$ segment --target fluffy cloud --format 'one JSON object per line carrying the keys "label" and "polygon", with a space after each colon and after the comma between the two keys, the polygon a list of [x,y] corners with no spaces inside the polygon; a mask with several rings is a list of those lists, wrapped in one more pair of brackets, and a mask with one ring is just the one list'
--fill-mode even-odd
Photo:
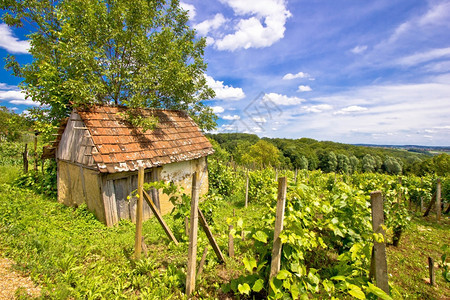
{"label": "fluffy cloud", "polygon": [[335,115],[344,114],[354,113],[366,111],[368,110],[367,108],[355,105],[353,105],[344,108],[334,113]]}
{"label": "fluffy cloud", "polygon": [[319,105],[307,106],[303,106],[302,109],[309,113],[320,113],[324,111],[332,110],[334,108],[330,105],[326,104],[321,104]]}
{"label": "fluffy cloud", "polygon": [[3,48],[9,52],[13,53],[24,54],[28,53],[28,50],[31,44],[27,41],[21,41],[17,39],[19,38],[14,37],[13,33],[9,27],[5,24],[0,24],[0,47]]}
{"label": "fluffy cloud", "polygon": [[180,2],[180,5],[183,10],[188,11],[188,15],[191,20],[193,20],[195,18],[196,14],[195,6],[194,5],[182,2]]}
{"label": "fluffy cloud", "polygon": [[359,45],[350,50],[352,53],[356,54],[360,54],[367,50],[367,45]]}
{"label": "fluffy cloud", "polygon": [[[221,14],[217,13],[213,19],[207,20],[195,25],[194,27],[201,36],[206,36],[211,30],[215,30],[222,26],[226,21],[225,17]],[[214,39],[210,37],[208,37],[208,44],[212,44],[214,43]]]}
{"label": "fluffy cloud", "polygon": [[240,116],[238,115],[226,115],[222,117],[222,119],[227,120],[239,120],[240,118]]}
{"label": "fluffy cloud", "polygon": [[235,88],[231,86],[225,85],[224,85],[223,81],[218,81],[214,80],[211,76],[205,75],[206,80],[209,87],[210,87],[215,91],[216,95],[215,99],[220,100],[239,100],[245,98],[245,94],[241,88]]}
{"label": "fluffy cloud", "polygon": [[213,113],[218,114],[222,113],[223,111],[224,113],[224,108],[220,106],[212,106]]}
{"label": "fluffy cloud", "polygon": [[293,105],[297,105],[305,101],[306,100],[296,97],[288,97],[290,96],[274,93],[268,93],[263,96],[263,101],[269,101],[277,105],[286,106]]}
{"label": "fluffy cloud", "polygon": [[299,86],[297,91],[300,92],[305,92],[312,91],[311,87],[306,85],[301,85]]}
{"label": "fluffy cloud", "polygon": [[290,80],[299,78],[303,79],[304,78],[312,80],[314,80],[314,78],[312,78],[310,74],[302,72],[300,72],[296,74],[288,73],[285,75],[284,75],[282,79],[285,80]]}
{"label": "fluffy cloud", "polygon": [[218,15],[212,20],[208,20],[195,26],[199,33],[203,33],[208,32],[212,29],[216,29],[215,36],[208,41],[214,44],[214,47],[219,50],[234,51],[238,49],[261,48],[270,46],[284,37],[285,27],[286,20],[292,15],[286,8],[285,0],[249,0],[245,1],[239,0],[221,0],[221,2],[231,7],[238,18],[230,21],[237,22],[233,27],[234,33],[225,34],[225,32],[218,30],[225,22],[223,15]]}

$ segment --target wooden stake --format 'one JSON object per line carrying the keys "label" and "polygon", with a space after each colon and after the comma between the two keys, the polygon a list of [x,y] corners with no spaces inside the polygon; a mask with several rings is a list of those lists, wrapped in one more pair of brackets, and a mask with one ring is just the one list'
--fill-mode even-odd
{"label": "wooden stake", "polygon": [[274,237],[272,253],[272,257],[270,275],[270,279],[276,276],[276,274],[280,271],[281,253],[282,247],[281,240],[279,236],[283,228],[283,223],[285,208],[286,194],[287,186],[287,182],[286,177],[281,177],[278,181],[278,191],[276,212],[276,216],[274,232]]}
{"label": "wooden stake", "polygon": [[177,245],[178,245],[178,241],[177,240],[168,226],[165,222],[160,212],[152,201],[150,197],[146,191],[143,191],[144,197],[144,198],[149,206],[156,217],[158,221],[169,238]]}
{"label": "wooden stake", "polygon": [[192,294],[195,289],[195,280],[197,248],[198,222],[198,203],[199,197],[197,189],[197,179],[198,175],[196,171],[192,176],[192,183],[191,202],[190,225],[189,243],[188,256],[188,260],[186,282],[186,294],[188,297]]}
{"label": "wooden stake", "polygon": [[372,225],[374,233],[382,233],[384,241],[381,244],[374,240],[374,244],[373,255],[374,263],[372,260],[372,265],[375,269],[373,273],[374,273],[376,282],[376,286],[378,287],[388,294],[389,294],[388,276],[387,269],[386,251],[385,242],[386,235],[384,230],[382,226],[384,222],[383,199],[382,196],[381,191],[375,191],[370,194],[371,198],[372,220]]}
{"label": "wooden stake", "polygon": [[232,225],[229,225],[229,234],[228,249],[229,257],[234,257],[234,238],[232,233],[233,227]]}
{"label": "wooden stake", "polygon": [[23,154],[22,153],[23,157],[23,170],[25,174],[28,172],[28,152],[27,147],[28,149],[28,144],[25,144],[25,148]]}
{"label": "wooden stake", "polygon": [[201,276],[206,259],[207,254],[208,250],[208,246],[207,244],[203,252],[203,254],[201,260],[199,264],[199,268],[198,269],[196,278],[198,279]]}
{"label": "wooden stake", "polygon": [[434,266],[434,262],[433,258],[429,257],[428,256],[429,271],[430,281],[430,285],[433,286],[435,285],[435,281]]}
{"label": "wooden stake", "polygon": [[135,259],[139,260],[141,258],[142,242],[142,233],[143,211],[143,195],[144,173],[144,167],[139,167],[138,172],[138,196],[136,208],[136,222],[135,245]]}
{"label": "wooden stake", "polygon": [[220,263],[224,263],[225,261],[224,257],[217,243],[214,238],[210,229],[202,212],[199,208],[198,212],[200,224],[205,232],[206,235]]}
{"label": "wooden stake", "polygon": [[247,168],[246,177],[246,183],[245,198],[245,208],[247,208],[248,204],[248,199],[249,183],[249,177],[248,170]]}
{"label": "wooden stake", "polygon": [[441,218],[441,181],[438,177],[437,181],[436,196],[436,220],[439,222]]}
{"label": "wooden stake", "polygon": [[35,133],[34,140],[34,169],[37,173],[38,168],[38,164],[37,159],[38,161],[37,148],[37,133]]}

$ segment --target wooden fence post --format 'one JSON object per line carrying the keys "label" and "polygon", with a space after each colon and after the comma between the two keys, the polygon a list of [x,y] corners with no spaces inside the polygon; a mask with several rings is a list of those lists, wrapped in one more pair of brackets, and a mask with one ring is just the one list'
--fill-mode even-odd
{"label": "wooden fence post", "polygon": [[229,225],[229,234],[228,249],[229,257],[234,257],[234,237],[232,233],[233,229],[233,225]]}
{"label": "wooden fence post", "polygon": [[28,172],[28,152],[27,147],[28,149],[28,144],[25,144],[25,148],[23,154],[22,153],[23,157],[23,170],[25,174]]}
{"label": "wooden fence post", "polygon": [[286,177],[281,177],[278,181],[278,193],[277,200],[276,215],[274,233],[274,237],[272,253],[272,257],[270,275],[270,279],[276,276],[276,274],[280,271],[281,253],[282,247],[281,240],[279,236],[283,228],[283,223],[284,217],[286,196],[287,186],[287,182]]}
{"label": "wooden fence post", "polygon": [[144,167],[139,167],[138,172],[138,196],[136,210],[136,221],[135,244],[135,259],[138,259],[137,260],[141,258],[142,242],[142,233],[143,211],[143,196],[144,174]]}
{"label": "wooden fence post", "polygon": [[248,204],[248,199],[249,183],[249,177],[248,170],[247,168],[246,177],[246,182],[245,197],[245,208],[247,208]]}
{"label": "wooden fence post", "polygon": [[186,280],[186,294],[188,297],[192,294],[195,289],[195,285],[197,246],[198,224],[198,205],[199,197],[197,187],[197,172],[194,172],[192,176],[192,184],[191,201],[190,224],[189,242],[188,257],[187,273]]}
{"label": "wooden fence post", "polygon": [[441,216],[441,179],[438,178],[437,180],[436,195],[436,219],[439,223]]}
{"label": "wooden fence post", "polygon": [[387,269],[386,251],[385,242],[386,235],[384,230],[382,227],[384,220],[383,200],[381,191],[375,191],[370,194],[371,198],[372,222],[373,231],[378,234],[381,233],[383,237],[383,241],[384,242],[380,243],[374,240],[373,253],[371,265],[371,272],[375,277],[376,282],[376,286],[378,287],[388,294],[389,294],[388,276]]}
{"label": "wooden fence post", "polygon": [[430,285],[433,286],[435,285],[435,281],[434,266],[434,262],[433,258],[429,257],[428,256],[429,271],[430,281]]}
{"label": "wooden fence post", "polygon": [[34,171],[36,171],[37,173],[38,168],[38,164],[37,159],[38,161],[37,148],[37,134],[38,134],[36,131],[34,138]]}

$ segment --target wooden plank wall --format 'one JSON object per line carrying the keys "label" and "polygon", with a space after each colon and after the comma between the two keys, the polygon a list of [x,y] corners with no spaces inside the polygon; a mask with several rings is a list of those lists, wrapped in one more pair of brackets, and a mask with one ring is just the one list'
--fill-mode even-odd
{"label": "wooden plank wall", "polygon": [[[105,208],[106,222],[108,226],[111,226],[123,219],[128,219],[136,223],[136,207],[137,199],[134,195],[137,188],[137,174],[134,172],[126,172],[123,174],[118,174],[113,176],[103,175],[103,199]],[[153,169],[147,170],[144,177],[144,182],[147,183],[152,182],[157,176],[157,168]],[[146,220],[153,216],[151,209],[145,201],[143,207],[143,219]],[[151,189],[146,192],[151,195],[153,203],[158,203],[159,193],[158,191]]]}
{"label": "wooden plank wall", "polygon": [[57,159],[81,164],[89,167],[93,167],[95,166],[92,155],[92,152],[98,151],[94,146],[92,138],[88,130],[78,114],[73,111],[70,116],[64,132],[61,138],[57,152]]}

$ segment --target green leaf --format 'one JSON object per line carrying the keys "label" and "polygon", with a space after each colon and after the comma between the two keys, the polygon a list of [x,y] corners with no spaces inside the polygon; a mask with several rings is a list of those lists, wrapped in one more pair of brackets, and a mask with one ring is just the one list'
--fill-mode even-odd
{"label": "green leaf", "polygon": [[349,290],[348,293],[354,297],[358,299],[366,299],[364,292],[358,286],[351,284],[348,285]]}
{"label": "green leaf", "polygon": [[268,236],[265,232],[261,231],[257,231],[253,236],[253,238],[261,242],[266,243],[267,243]]}
{"label": "green leaf", "polygon": [[384,300],[392,300],[392,298],[382,290],[373,284],[369,282],[368,281],[368,286],[366,289],[367,292],[370,293],[371,293]]}
{"label": "green leaf", "polygon": [[260,292],[264,287],[264,280],[262,279],[258,279],[255,283],[252,288],[252,290],[256,292]]}
{"label": "green leaf", "polygon": [[246,269],[248,271],[252,273],[255,267],[256,268],[257,266],[256,259],[252,258],[250,258],[244,257],[243,260],[244,266]]}
{"label": "green leaf", "polygon": [[339,276],[335,276],[330,278],[331,280],[340,281],[346,281],[346,277],[341,275],[337,275]]}
{"label": "green leaf", "polygon": [[239,284],[238,286],[238,290],[240,294],[244,294],[249,295],[251,291],[250,286],[246,283],[242,284]]}
{"label": "green leaf", "polygon": [[237,226],[238,228],[242,228],[243,226],[243,219],[241,218],[239,218],[237,222]]}
{"label": "green leaf", "polygon": [[292,274],[289,271],[285,270],[280,270],[276,277],[278,279],[283,280],[289,277]]}

